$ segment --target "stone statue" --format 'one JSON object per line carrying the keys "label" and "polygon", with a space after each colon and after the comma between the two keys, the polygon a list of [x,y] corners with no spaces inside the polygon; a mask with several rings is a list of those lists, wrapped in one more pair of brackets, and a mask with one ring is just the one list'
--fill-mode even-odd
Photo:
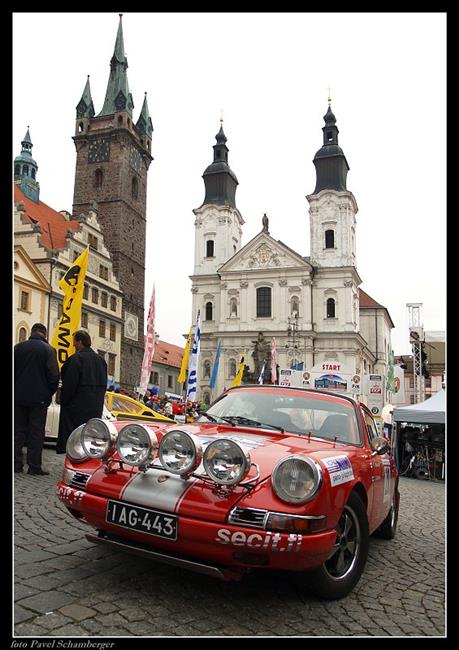
{"label": "stone statue", "polygon": [[271,348],[269,340],[265,338],[263,332],[259,332],[257,340],[253,341],[254,345],[254,351],[251,353],[254,360],[254,366],[255,366],[253,375],[256,382],[258,379],[264,363],[265,363],[265,374],[271,366]]}
{"label": "stone statue", "polygon": [[263,224],[262,232],[267,232],[265,233],[269,234],[268,225],[269,227],[269,220],[265,212],[262,218],[262,226]]}

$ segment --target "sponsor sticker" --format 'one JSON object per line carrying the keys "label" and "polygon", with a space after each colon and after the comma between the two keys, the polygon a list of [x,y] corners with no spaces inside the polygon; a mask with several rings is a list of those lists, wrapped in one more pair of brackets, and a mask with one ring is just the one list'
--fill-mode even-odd
{"label": "sponsor sticker", "polygon": [[332,487],[352,480],[354,479],[353,468],[347,455],[341,455],[339,456],[331,457],[323,459],[323,462],[329,473]]}
{"label": "sponsor sticker", "polygon": [[238,531],[232,532],[228,529],[221,528],[217,531],[216,542],[223,545],[242,546],[250,548],[265,549],[276,552],[297,552],[301,550],[302,540],[302,535],[291,533],[287,536],[272,532],[247,534],[242,531]]}

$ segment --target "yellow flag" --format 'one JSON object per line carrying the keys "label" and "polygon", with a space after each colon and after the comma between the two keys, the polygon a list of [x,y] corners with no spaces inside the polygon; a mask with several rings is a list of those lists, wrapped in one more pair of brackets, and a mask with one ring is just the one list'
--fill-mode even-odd
{"label": "yellow flag", "polygon": [[241,384],[243,372],[245,367],[245,358],[247,354],[247,352],[245,352],[241,359],[240,365],[236,376],[232,384],[232,387],[238,386]]}
{"label": "yellow flag", "polygon": [[72,335],[78,330],[81,318],[84,283],[87,268],[89,247],[87,247],[75,261],[62,278],[59,283],[59,288],[64,292],[63,307],[63,312],[54,332],[51,344],[57,351],[57,359],[60,368],[67,358],[75,352]]}
{"label": "yellow flag", "polygon": [[185,382],[187,369],[188,365],[188,360],[192,337],[192,325],[189,331],[189,333],[184,351],[180,372],[177,381],[182,384]]}

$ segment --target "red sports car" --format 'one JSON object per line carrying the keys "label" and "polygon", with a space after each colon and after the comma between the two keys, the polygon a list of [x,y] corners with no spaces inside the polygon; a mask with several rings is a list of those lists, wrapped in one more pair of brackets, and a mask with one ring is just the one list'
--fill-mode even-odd
{"label": "red sports car", "polygon": [[324,391],[265,385],[235,387],[224,391],[196,423],[181,425],[92,419],[70,434],[63,476],[57,487],[58,496],[72,514],[97,530],[86,535],[89,540],[167,563],[226,579],[240,578],[245,572],[258,568],[297,572],[312,592],[326,599],[341,598],[350,592],[361,577],[367,558],[370,534],[375,533],[389,540],[395,536],[399,503],[397,470],[386,439],[379,437],[371,412],[363,405],[346,396]]}

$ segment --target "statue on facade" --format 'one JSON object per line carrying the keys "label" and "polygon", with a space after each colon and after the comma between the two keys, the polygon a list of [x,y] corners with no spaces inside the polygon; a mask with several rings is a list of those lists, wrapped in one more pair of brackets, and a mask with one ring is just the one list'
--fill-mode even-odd
{"label": "statue on facade", "polygon": [[262,218],[262,232],[269,234],[269,228],[268,230],[269,224],[269,220],[266,214],[265,212]]}
{"label": "statue on facade", "polygon": [[252,356],[254,360],[254,371],[253,375],[255,381],[258,381],[259,376],[264,364],[265,364],[265,371],[264,375],[266,376],[271,367],[271,348],[269,340],[265,338],[263,332],[259,332],[257,340],[253,341],[254,345],[254,349],[252,353]]}

